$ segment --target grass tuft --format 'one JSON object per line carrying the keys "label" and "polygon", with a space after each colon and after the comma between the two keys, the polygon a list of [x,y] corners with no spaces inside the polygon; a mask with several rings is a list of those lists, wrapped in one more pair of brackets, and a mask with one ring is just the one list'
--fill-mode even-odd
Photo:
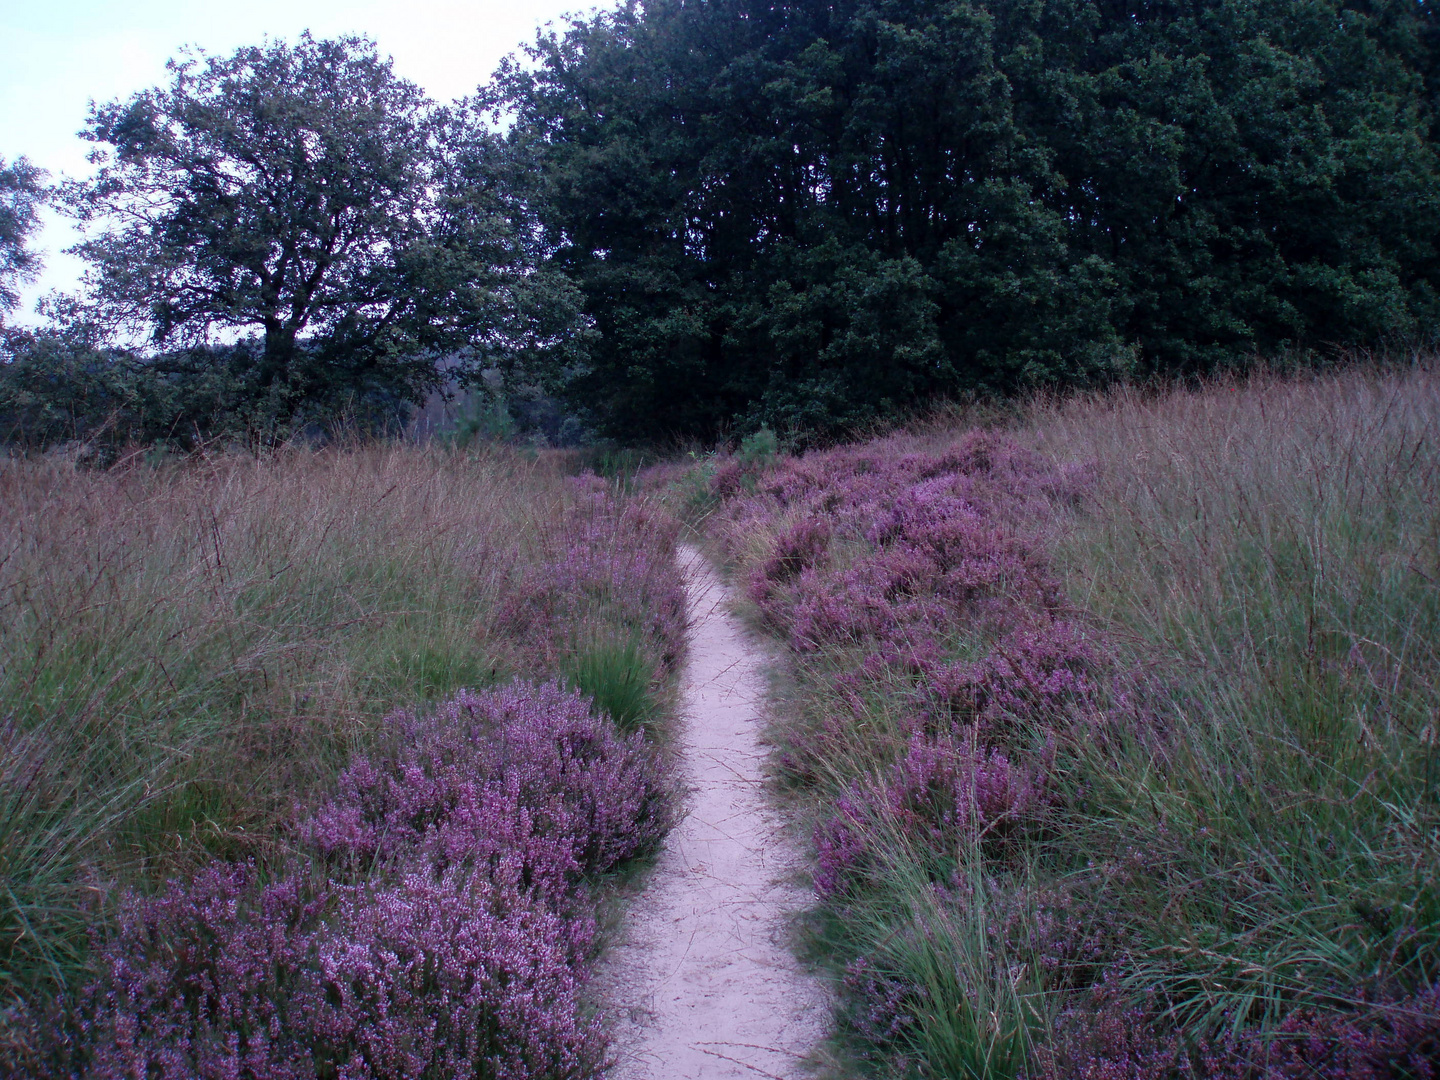
{"label": "grass tuft", "polygon": [[655,690],[655,664],[638,641],[632,638],[621,640],[596,640],[578,649],[569,665],[569,677],[574,687],[590,699],[599,713],[610,717],[622,730],[629,731],[643,727],[658,714],[659,704]]}

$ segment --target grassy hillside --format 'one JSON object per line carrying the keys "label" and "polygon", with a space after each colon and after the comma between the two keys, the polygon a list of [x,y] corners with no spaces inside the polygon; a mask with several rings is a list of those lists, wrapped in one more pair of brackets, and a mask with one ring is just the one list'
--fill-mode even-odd
{"label": "grassy hillside", "polygon": [[1430,364],[1041,403],[1005,429],[965,430],[944,422],[867,444],[766,463],[731,461],[711,470],[715,530],[759,621],[787,643],[793,671],[792,702],[776,732],[781,778],[813,825],[817,895],[812,942],[846,987],[840,1055],[875,1075],[943,1077],[1422,1077],[1440,1066],[1440,745],[1440,374]]}
{"label": "grassy hillside", "polygon": [[[507,979],[535,1000],[525,1016],[512,999],[464,1002],[523,1050],[516,1025],[534,1029],[583,1064],[601,1052],[575,994],[588,959],[589,881],[659,841],[669,798],[645,736],[628,734],[647,718],[683,645],[683,601],[671,554],[675,530],[595,478],[567,478],[564,460],[498,450],[468,454],[380,446],[331,451],[225,456],[100,471],[42,459],[0,458],[0,892],[0,1068],[112,1075],[150,1068],[206,1075],[247,1059],[248,1076],[311,1055],[319,1072],[362,1058],[384,1074],[382,1045],[408,1047],[398,1072],[430,1075],[441,1056],[481,1052],[458,1036],[425,1050],[425,1017],[403,1014],[410,975],[357,972],[354,992],[304,989],[327,950],[411,949],[421,965],[440,962],[430,917],[466,917],[493,936],[444,962],[461,977]],[[330,1018],[285,1021],[287,1043],[267,1028],[285,1006]],[[577,686],[608,716],[592,725],[587,702],[543,682]],[[375,911],[410,910],[410,921],[374,924]],[[411,882],[424,866],[464,878]],[[112,1041],[133,1059],[92,1057]],[[571,1075],[532,1061],[523,1075]],[[586,787],[593,761],[611,770]],[[477,904],[499,921],[475,923]]]}

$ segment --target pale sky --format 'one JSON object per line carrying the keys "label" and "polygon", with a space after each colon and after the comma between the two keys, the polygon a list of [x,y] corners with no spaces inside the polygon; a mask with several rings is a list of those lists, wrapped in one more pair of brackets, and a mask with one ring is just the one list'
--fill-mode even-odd
{"label": "pale sky", "polygon": [[[110,101],[165,82],[164,62],[190,44],[221,55],[268,37],[292,40],[308,28],[316,38],[363,32],[375,41],[381,53],[393,56],[397,73],[423,87],[431,97],[444,103],[470,93],[493,72],[501,58],[533,38],[537,28],[571,11],[588,12],[596,0],[390,0],[233,0],[184,3],[177,0],[0,0],[0,155],[8,161],[23,155],[52,175],[84,175],[89,145],[75,136],[85,121],[90,101]],[[21,309],[13,312],[13,322],[30,322],[35,299],[52,289],[71,289],[79,278],[80,263],[62,252],[75,236],[66,222],[47,211],[45,226],[34,244],[44,252],[46,267],[40,280],[25,290]]]}

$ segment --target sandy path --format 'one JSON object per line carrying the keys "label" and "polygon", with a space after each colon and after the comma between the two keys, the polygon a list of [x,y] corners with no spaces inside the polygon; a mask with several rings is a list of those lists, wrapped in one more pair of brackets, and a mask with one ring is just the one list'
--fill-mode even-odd
{"label": "sandy path", "polygon": [[803,1075],[801,1060],[824,1032],[829,1003],[820,985],[804,974],[784,943],[786,916],[805,904],[804,894],[787,880],[797,859],[761,789],[763,753],[758,736],[765,687],[758,657],[735,618],[726,609],[727,591],[697,550],[683,546],[680,553],[690,601],[691,641],[683,686],[677,759],[690,793],[687,816],[674,830],[645,889],[628,910],[620,943],[614,947],[600,976],[600,987],[617,1012],[615,1080],[727,1080],[742,1077],[794,1078]]}

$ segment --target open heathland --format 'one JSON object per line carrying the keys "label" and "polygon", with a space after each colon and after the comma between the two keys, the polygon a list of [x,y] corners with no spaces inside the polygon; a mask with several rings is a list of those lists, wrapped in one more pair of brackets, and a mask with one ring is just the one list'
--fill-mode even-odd
{"label": "open heathland", "polygon": [[90,1076],[582,1076],[603,1061],[604,1037],[583,989],[594,946],[599,882],[660,843],[673,815],[673,793],[649,730],[684,642],[683,590],[673,560],[674,528],[593,476],[567,479],[562,459],[375,447],[214,457],[96,471],[42,458],[0,460],[0,882],[0,1072]]}
{"label": "open heathland", "polygon": [[1035,404],[1005,425],[976,428],[943,417],[910,433],[795,458],[763,454],[708,463],[709,523],[755,618],[788,646],[788,717],[775,725],[779,780],[811,823],[817,899],[809,936],[846,991],[836,1066],[896,1077],[1268,1077],[1429,1078],[1440,1069],[1440,750],[1435,733],[1440,704],[1440,376],[1429,362],[1283,379],[1276,376]]}

